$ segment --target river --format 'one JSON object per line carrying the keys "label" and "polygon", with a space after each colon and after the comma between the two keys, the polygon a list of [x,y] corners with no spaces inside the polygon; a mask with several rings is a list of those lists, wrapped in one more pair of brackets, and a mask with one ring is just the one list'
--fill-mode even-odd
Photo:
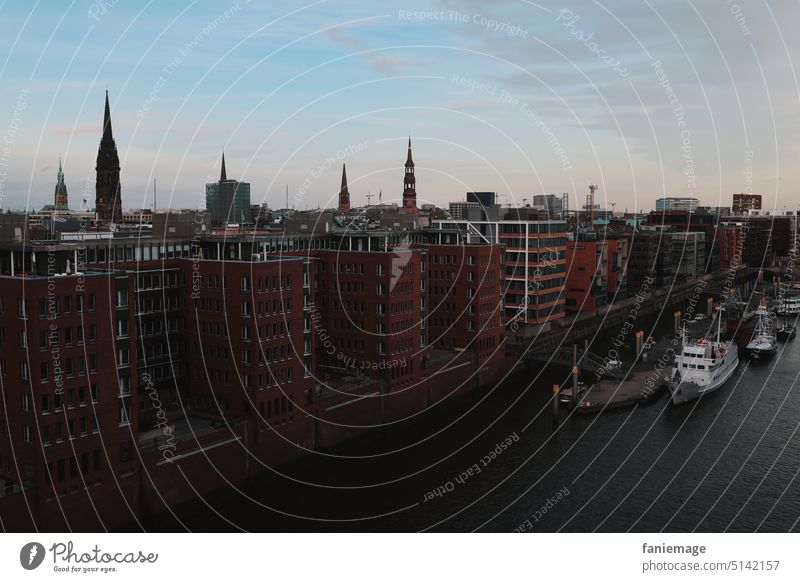
{"label": "river", "polygon": [[[230,490],[176,509],[178,519],[163,515],[145,522],[148,530],[237,531],[470,531],[507,532],[518,530],[548,532],[798,531],[800,515],[800,394],[796,388],[800,366],[800,339],[780,344],[779,354],[769,362],[755,364],[743,359],[734,377],[726,385],[700,401],[673,407],[665,394],[649,404],[588,416],[562,410],[558,431],[552,428],[550,386],[565,379],[567,369],[555,366],[532,372],[519,372],[473,398],[437,408],[361,441],[276,469],[280,474],[260,475],[238,491]],[[594,353],[603,353],[608,340],[593,344]],[[670,332],[661,324],[660,335]]]}

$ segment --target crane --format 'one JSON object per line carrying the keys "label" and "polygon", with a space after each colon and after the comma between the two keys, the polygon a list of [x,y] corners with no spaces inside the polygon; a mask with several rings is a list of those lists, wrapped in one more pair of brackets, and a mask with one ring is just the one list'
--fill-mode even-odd
{"label": "crane", "polygon": [[595,214],[594,195],[599,186],[594,185],[589,185],[589,189],[590,193],[587,197],[587,204],[589,207],[590,227],[594,224]]}

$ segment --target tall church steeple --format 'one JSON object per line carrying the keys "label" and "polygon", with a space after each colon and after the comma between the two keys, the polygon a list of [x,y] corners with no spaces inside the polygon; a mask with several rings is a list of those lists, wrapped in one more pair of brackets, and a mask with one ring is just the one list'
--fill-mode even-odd
{"label": "tall church steeple", "polygon": [[65,183],[61,160],[61,156],[59,154],[59,164],[57,176],[57,183],[55,187],[54,198],[54,206],[55,210],[68,210],[68,195]]}
{"label": "tall church steeple", "polygon": [[97,176],[96,181],[96,197],[95,206],[100,220],[105,223],[121,222],[121,209],[120,164],[117,150],[112,130],[108,91],[106,91],[103,130],[102,138],[99,146],[96,167]]}
{"label": "tall church steeple", "polygon": [[412,210],[416,210],[416,191],[415,186],[414,163],[412,157],[412,152],[411,139],[409,135],[407,157],[405,165],[403,200],[403,207]]}
{"label": "tall church steeple", "polygon": [[342,177],[341,186],[339,196],[339,213],[346,213],[350,211],[350,198],[348,189],[346,173],[345,164],[343,164]]}

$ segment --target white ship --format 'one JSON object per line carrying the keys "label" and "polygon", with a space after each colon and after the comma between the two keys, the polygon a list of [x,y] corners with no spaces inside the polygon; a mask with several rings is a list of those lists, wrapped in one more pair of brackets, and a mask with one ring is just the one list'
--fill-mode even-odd
{"label": "white ship", "polygon": [[778,314],[788,316],[800,314],[800,295],[796,296],[790,296],[784,297],[783,301],[779,305],[777,311]]}
{"label": "white ship", "polygon": [[736,371],[738,364],[738,345],[734,342],[725,342],[720,340],[720,329],[722,314],[718,309],[717,339],[712,341],[706,338],[689,339],[683,330],[681,352],[675,356],[674,366],[669,369],[666,382],[671,394],[672,404],[680,404],[698,398],[715,390],[724,384]]}
{"label": "white ship", "polygon": [[774,355],[777,351],[777,333],[770,314],[763,301],[756,312],[758,320],[751,339],[747,344],[746,349],[752,359],[765,359]]}

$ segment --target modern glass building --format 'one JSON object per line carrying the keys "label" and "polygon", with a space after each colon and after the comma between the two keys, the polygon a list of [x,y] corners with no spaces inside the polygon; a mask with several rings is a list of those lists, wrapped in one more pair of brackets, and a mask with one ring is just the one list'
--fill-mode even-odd
{"label": "modern glass building", "polygon": [[233,180],[222,180],[218,182],[206,184],[206,209],[210,215],[211,223],[215,225],[234,223],[250,222],[250,184]]}

